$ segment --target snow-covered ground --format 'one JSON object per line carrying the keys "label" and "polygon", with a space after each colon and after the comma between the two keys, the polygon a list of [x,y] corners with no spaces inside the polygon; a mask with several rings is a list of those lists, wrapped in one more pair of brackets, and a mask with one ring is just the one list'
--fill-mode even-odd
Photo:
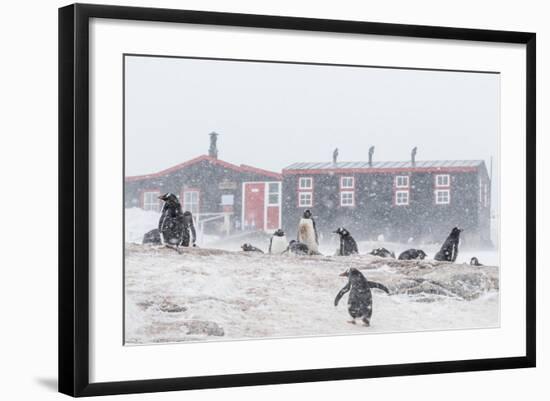
{"label": "snow-covered ground", "polygon": [[[497,327],[499,323],[499,287],[498,268],[493,266],[474,267],[466,264],[441,263],[432,261],[399,261],[364,255],[348,257],[322,256],[286,256],[239,252],[201,247],[180,250],[127,243],[126,247],[125,270],[126,297],[125,310],[126,343],[134,344],[193,341],[230,340],[234,339],[432,330]],[[392,295],[373,289],[374,312],[370,327],[348,324],[347,294],[336,308],[333,304],[336,293],[347,283],[340,273],[352,266],[360,269],[369,280],[386,284]]]}

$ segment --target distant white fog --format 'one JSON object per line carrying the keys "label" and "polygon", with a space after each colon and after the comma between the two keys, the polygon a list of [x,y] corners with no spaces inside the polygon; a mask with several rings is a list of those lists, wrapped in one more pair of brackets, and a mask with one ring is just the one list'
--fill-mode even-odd
{"label": "distant white fog", "polygon": [[368,160],[368,146],[375,145],[374,160],[409,160],[412,147],[418,146],[417,160],[484,159],[489,169],[493,157],[493,209],[498,201],[498,178],[499,94],[500,78],[498,74],[306,65],[141,57],[126,57],[126,156],[126,175],[145,174],[158,171],[208,152],[208,133],[215,131],[220,134],[218,140],[219,158],[237,164],[245,164],[276,171],[297,161],[331,161],[333,149],[339,147],[339,161],[355,161]]}

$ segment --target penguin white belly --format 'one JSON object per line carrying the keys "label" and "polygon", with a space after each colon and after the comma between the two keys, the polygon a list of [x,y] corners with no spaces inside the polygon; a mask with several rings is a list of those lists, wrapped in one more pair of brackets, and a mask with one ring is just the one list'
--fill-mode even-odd
{"label": "penguin white belly", "polygon": [[271,249],[271,253],[274,254],[280,254],[284,252],[287,248],[288,247],[288,243],[286,237],[287,236],[273,236],[272,238]]}
{"label": "penguin white belly", "polygon": [[298,240],[308,246],[309,250],[314,252],[318,252],[318,245],[316,241],[315,235],[315,231],[313,225],[313,223],[311,219],[302,218],[299,223],[298,232]]}

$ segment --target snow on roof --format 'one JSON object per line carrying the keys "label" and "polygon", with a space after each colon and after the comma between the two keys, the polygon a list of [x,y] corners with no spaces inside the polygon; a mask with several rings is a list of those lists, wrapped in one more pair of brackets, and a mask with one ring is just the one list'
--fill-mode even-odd
{"label": "snow on roof", "polygon": [[339,162],[335,163],[329,162],[303,162],[291,164],[283,169],[285,170],[319,170],[350,169],[416,169],[439,168],[473,168],[481,166],[484,163],[483,160],[435,160],[431,161],[416,161],[414,165],[409,161],[383,161],[373,162],[371,167],[367,161],[351,162]]}

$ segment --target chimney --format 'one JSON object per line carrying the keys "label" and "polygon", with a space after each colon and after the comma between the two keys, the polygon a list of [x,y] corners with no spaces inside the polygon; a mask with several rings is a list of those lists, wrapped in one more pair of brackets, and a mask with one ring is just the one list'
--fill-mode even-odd
{"label": "chimney", "polygon": [[333,152],[333,164],[337,164],[338,155],[339,153],[338,148],[334,148],[336,149]]}
{"label": "chimney", "polygon": [[369,167],[372,167],[373,163],[373,156],[375,148],[376,147],[372,146],[369,148],[368,157],[369,157],[368,161]]}
{"label": "chimney", "polygon": [[411,154],[411,163],[414,167],[415,166],[416,160],[417,147],[416,146],[412,149]]}
{"label": "chimney", "polygon": [[218,134],[216,132],[212,132],[209,134],[210,138],[210,146],[208,151],[208,155],[216,159],[218,158],[217,139]]}

